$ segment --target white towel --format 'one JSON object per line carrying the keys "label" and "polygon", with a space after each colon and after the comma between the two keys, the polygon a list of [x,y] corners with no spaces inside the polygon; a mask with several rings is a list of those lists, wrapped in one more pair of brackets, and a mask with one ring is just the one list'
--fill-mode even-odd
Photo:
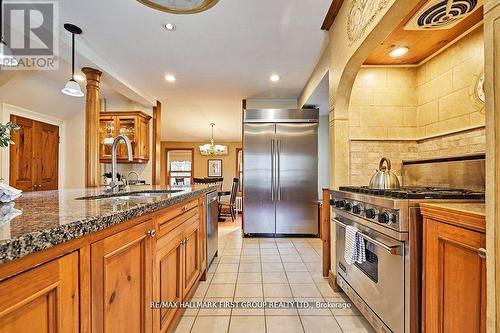
{"label": "white towel", "polygon": [[365,246],[364,240],[357,229],[351,226],[346,226],[345,239],[345,249],[344,258],[348,264],[358,263],[362,263],[366,261]]}
{"label": "white towel", "polygon": [[4,183],[0,182],[0,201],[4,203],[10,202],[16,199],[22,195],[22,191],[13,187],[10,186]]}

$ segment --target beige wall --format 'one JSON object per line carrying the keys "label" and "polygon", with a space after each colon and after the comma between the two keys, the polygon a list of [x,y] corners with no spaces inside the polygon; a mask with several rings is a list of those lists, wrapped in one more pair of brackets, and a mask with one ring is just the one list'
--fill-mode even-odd
{"label": "beige wall", "polygon": [[354,83],[349,106],[349,139],[416,139],[417,131],[417,68],[379,67],[370,67],[368,68],[361,68]]}
{"label": "beige wall", "polygon": [[350,140],[350,177],[349,184],[353,185],[364,186],[368,185],[374,170],[378,168],[378,163],[383,156],[391,159],[392,169],[401,180],[402,161],[407,160],[438,157],[449,156],[455,156],[476,153],[484,153],[486,149],[485,128],[478,128],[421,140]]}
{"label": "beige wall", "polygon": [[473,96],[475,84],[475,76],[484,69],[484,48],[483,27],[481,26],[444,51],[417,68],[418,96],[418,137],[422,138],[446,133],[450,133],[469,128],[486,125],[484,112],[479,112],[478,106],[474,101]]}
{"label": "beige wall", "polygon": [[224,180],[223,188],[229,190],[231,187],[232,180],[236,175],[236,165],[237,163],[236,148],[242,148],[242,142],[215,142],[218,144],[228,145],[228,155],[214,157],[202,156],[199,151],[199,145],[205,144],[207,142],[169,142],[163,141],[161,144],[161,184],[166,184],[167,170],[167,160],[166,149],[169,148],[185,149],[194,148],[194,177],[200,178],[207,177],[207,164],[209,159],[222,159],[222,169]]}

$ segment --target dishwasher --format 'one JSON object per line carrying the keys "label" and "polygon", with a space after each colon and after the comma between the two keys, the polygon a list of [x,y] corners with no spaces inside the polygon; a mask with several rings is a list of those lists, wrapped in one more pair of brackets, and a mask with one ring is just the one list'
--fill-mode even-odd
{"label": "dishwasher", "polygon": [[210,266],[213,260],[218,254],[218,206],[219,204],[218,199],[218,195],[217,191],[213,191],[206,194],[206,226],[207,238],[206,242],[207,246],[207,271]]}

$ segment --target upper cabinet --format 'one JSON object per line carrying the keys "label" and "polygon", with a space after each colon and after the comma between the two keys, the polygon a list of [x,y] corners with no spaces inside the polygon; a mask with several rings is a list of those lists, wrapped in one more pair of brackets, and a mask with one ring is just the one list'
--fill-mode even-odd
{"label": "upper cabinet", "polygon": [[[133,111],[129,112],[101,112],[99,129],[100,133],[100,161],[103,163],[111,163],[111,150],[113,138],[121,134],[126,135],[131,141],[133,153],[133,159],[132,163],[146,163],[149,159],[149,121],[152,117],[140,111]],[[117,159],[118,163],[128,163],[128,161],[125,143],[121,141],[118,146],[117,153]]]}

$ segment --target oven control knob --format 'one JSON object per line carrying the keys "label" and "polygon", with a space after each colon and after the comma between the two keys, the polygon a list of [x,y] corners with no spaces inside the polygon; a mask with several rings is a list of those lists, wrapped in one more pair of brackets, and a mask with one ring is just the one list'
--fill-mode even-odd
{"label": "oven control knob", "polygon": [[361,205],[357,204],[353,206],[352,211],[353,213],[357,214],[361,214],[362,210],[362,209]]}
{"label": "oven control knob", "polygon": [[387,212],[383,212],[383,213],[379,215],[379,221],[380,223],[389,224],[393,223],[395,221],[395,217],[394,214]]}
{"label": "oven control knob", "polygon": [[336,200],[335,206],[338,208],[344,208],[346,204],[346,201],[344,200],[338,200],[337,202]]}
{"label": "oven control knob", "polygon": [[377,209],[373,208],[370,208],[365,211],[365,216],[368,218],[372,219],[376,217],[378,213]]}
{"label": "oven control knob", "polygon": [[334,199],[330,199],[329,203],[330,203],[331,206],[335,206],[336,200]]}
{"label": "oven control knob", "polygon": [[347,211],[351,211],[353,207],[353,204],[351,202],[347,202],[345,205],[345,208],[343,208]]}

